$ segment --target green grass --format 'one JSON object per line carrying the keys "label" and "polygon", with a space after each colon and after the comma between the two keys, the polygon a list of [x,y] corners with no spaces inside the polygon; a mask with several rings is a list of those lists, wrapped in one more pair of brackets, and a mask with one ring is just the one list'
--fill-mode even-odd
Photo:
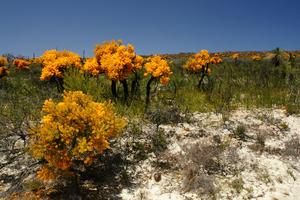
{"label": "green grass", "polygon": [[41,116],[41,109],[45,100],[50,98],[55,99],[60,98],[61,95],[56,92],[54,84],[47,82],[43,82],[39,81],[40,69],[36,66],[32,66],[32,69],[29,71],[23,71],[21,72],[17,71],[12,67],[10,67],[10,72],[9,76],[3,77],[0,81],[0,139],[4,138],[9,135],[18,135],[21,137],[25,137],[29,127],[28,125],[39,121]]}
{"label": "green grass", "polygon": [[[182,68],[187,58],[181,59],[177,57],[174,61],[170,60],[173,73],[169,85],[165,86],[160,85],[158,80],[153,82],[151,89],[151,102],[149,109],[150,111],[159,107],[176,106],[184,112],[206,112],[213,111],[223,113],[227,113],[234,109],[242,106],[247,108],[260,107],[285,107],[290,114],[300,113],[299,93],[300,87],[300,60],[297,60],[292,64],[286,61],[279,66],[275,67],[271,60],[264,60],[259,62],[255,62],[248,60],[241,60],[236,63],[228,60],[217,66],[211,66],[212,70],[212,76],[204,80],[203,86],[199,89],[197,86],[198,79],[197,75],[188,73]],[[1,104],[0,108],[1,118],[2,122],[11,121],[15,121],[20,124],[25,115],[28,117],[40,115],[41,108],[44,101],[49,98],[60,99],[62,95],[57,90],[55,83],[50,81],[40,81],[41,67],[37,66],[31,66],[31,71],[16,71],[13,66],[10,66],[10,74],[0,80],[0,98]],[[118,113],[128,117],[129,119],[133,118],[140,119],[144,118],[145,107],[146,85],[149,77],[143,77],[143,71],[139,71],[140,85],[138,92],[134,96],[130,96],[127,102],[124,102],[122,85],[118,82],[117,89],[119,98],[113,99],[110,88],[112,83],[102,74],[96,77],[81,73],[77,70],[70,70],[65,72],[64,83],[65,90],[70,91],[80,90],[92,96],[98,102],[112,100]],[[135,77],[131,75],[128,79],[129,93],[132,80]],[[1,126],[8,126],[3,122]]]}

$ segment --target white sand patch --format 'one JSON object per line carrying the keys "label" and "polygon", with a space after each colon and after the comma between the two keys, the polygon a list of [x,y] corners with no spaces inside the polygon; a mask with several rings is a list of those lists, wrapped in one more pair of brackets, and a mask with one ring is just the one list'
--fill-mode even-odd
{"label": "white sand patch", "polygon": [[[300,166],[299,159],[284,156],[271,150],[283,151],[285,147],[285,142],[290,140],[295,135],[300,136],[300,117],[296,116],[286,116],[285,110],[273,109],[257,109],[252,111],[246,110],[238,110],[230,114],[229,120],[224,123],[222,119],[222,115],[213,113],[195,113],[192,118],[193,123],[182,123],[175,125],[163,125],[159,126],[167,133],[170,142],[166,151],[167,155],[180,156],[184,155],[186,148],[200,141],[211,141],[212,136],[219,136],[224,141],[230,141],[230,146],[236,146],[240,161],[237,165],[240,171],[237,174],[227,175],[220,174],[215,176],[215,185],[219,188],[215,195],[216,199],[232,199],[236,200],[243,199],[277,200],[295,200],[300,199]],[[183,190],[183,174],[181,170],[168,170],[162,171],[150,164],[154,162],[154,154],[137,166],[133,176],[137,184],[133,187],[124,189],[120,195],[121,198],[127,200],[143,199],[152,200],[174,200],[197,199],[206,199],[206,197],[198,196],[195,191],[187,192]],[[258,143],[256,141],[257,134],[266,134],[265,148],[271,151],[256,151],[249,147]],[[235,128],[239,125],[246,126],[246,134],[251,137],[245,141],[241,141],[233,137]],[[235,179],[242,179],[242,189],[238,193],[236,188],[233,188],[232,184]],[[152,176],[156,173],[161,173],[161,180],[157,182]],[[281,124],[285,122],[289,129],[281,130]]]}

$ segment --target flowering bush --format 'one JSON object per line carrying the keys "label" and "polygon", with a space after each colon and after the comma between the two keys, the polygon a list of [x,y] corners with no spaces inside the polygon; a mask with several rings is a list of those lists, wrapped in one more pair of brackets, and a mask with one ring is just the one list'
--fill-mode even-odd
{"label": "flowering bush", "polygon": [[8,61],[6,57],[0,56],[0,67],[2,67],[8,65]]}
{"label": "flowering bush", "polygon": [[116,90],[116,81],[121,81],[123,85],[124,89],[125,99],[128,95],[128,88],[126,80],[130,74],[140,69],[142,65],[143,59],[141,56],[136,55],[134,48],[131,44],[125,45],[122,44],[122,41],[118,41],[112,40],[112,41],[104,43],[100,45],[97,45],[94,51],[95,57],[99,66],[99,73],[103,71],[108,79],[112,80],[112,92],[114,97],[117,97]]}
{"label": "flowering bush", "polygon": [[41,61],[43,66],[42,73],[40,79],[43,80],[49,80],[53,77],[63,78],[63,71],[68,68],[72,66],[76,67],[77,68],[81,68],[81,59],[79,55],[75,53],[66,50],[62,51],[52,50],[48,50],[40,57],[40,61]]}
{"label": "flowering bush", "polygon": [[43,68],[42,71],[40,78],[42,80],[50,80],[54,79],[56,83],[58,91],[61,92],[64,90],[63,83],[63,74],[65,70],[71,67],[75,67],[80,69],[82,66],[81,59],[79,55],[75,53],[66,50],[62,51],[52,50],[48,50],[38,59],[34,60],[41,63]]}
{"label": "flowering bush", "polygon": [[204,66],[208,64],[210,60],[210,56],[207,50],[201,50],[200,52],[196,54],[191,58],[189,59],[184,67],[189,71],[196,72],[198,72],[203,69]]}
{"label": "flowering bush", "polygon": [[188,60],[184,67],[187,70],[194,73],[199,74],[200,74],[200,79],[198,85],[199,88],[205,76],[210,76],[211,74],[211,69],[209,68],[209,64],[218,64],[222,62],[222,60],[219,56],[218,54],[211,56],[207,50],[201,50],[201,51]]}
{"label": "flowering bush", "polygon": [[164,85],[167,85],[170,79],[171,78],[169,78],[172,73],[169,66],[167,61],[159,56],[154,56],[147,59],[147,63],[145,63],[145,67],[146,71],[144,75],[145,76],[149,75],[150,73],[153,78],[159,78],[161,83]]}
{"label": "flowering bush", "polygon": [[169,82],[170,78],[169,78],[172,73],[167,61],[159,56],[155,55],[157,56],[150,57],[147,59],[147,63],[145,65],[146,72],[145,72],[144,76],[146,76],[149,74],[151,74],[151,78],[149,80],[147,84],[146,93],[146,110],[150,101],[150,95],[151,85],[152,81],[159,78],[161,83],[166,86]]}
{"label": "flowering bush", "polygon": [[1,67],[0,68],[0,78],[1,78],[9,74],[9,71],[7,67],[3,66]]}
{"label": "flowering bush", "polygon": [[42,57],[35,57],[37,58],[32,58],[32,63],[37,64],[42,64],[43,62]]}
{"label": "flowering bush", "polygon": [[108,78],[115,81],[119,80],[121,81],[127,78],[133,71],[141,69],[141,67],[142,57],[138,56],[135,55],[134,48],[132,45],[128,44],[128,46],[122,45],[121,45],[117,48],[115,53],[111,54],[104,54],[101,60],[101,64]]}
{"label": "flowering bush", "polygon": [[1,78],[7,75],[9,72],[8,68],[6,67],[8,64],[7,58],[2,56],[0,56],[0,78]]}
{"label": "flowering bush", "polygon": [[262,59],[260,55],[254,55],[251,57],[253,61],[260,61]]}
{"label": "flowering bush", "polygon": [[231,58],[235,60],[237,60],[238,59],[240,55],[237,53],[235,53],[231,55]]}
{"label": "flowering bush", "polygon": [[103,69],[101,67],[98,63],[96,59],[97,58],[87,58],[83,66],[82,71],[87,72],[94,76],[96,76],[100,74],[101,73],[103,73]]}
{"label": "flowering bush", "polygon": [[106,42],[100,45],[97,45],[94,51],[95,57],[98,63],[104,71],[107,77],[111,80],[116,81],[120,80],[121,81],[127,78],[133,71],[141,69],[143,58],[135,54],[134,48],[130,43],[126,46],[122,44],[121,40],[117,41],[113,40],[110,42]]}
{"label": "flowering bush", "polygon": [[24,59],[14,59],[13,64],[16,68],[18,70],[27,70],[29,69],[29,65],[32,63]]}
{"label": "flowering bush", "polygon": [[74,92],[66,92],[64,93],[62,102],[56,103],[51,99],[45,101],[43,108],[44,115],[41,122],[32,133],[30,143],[30,148],[33,155],[39,159],[43,159],[47,162],[37,173],[38,177],[43,180],[52,179],[63,172],[68,172],[72,166],[73,161],[77,160],[82,161],[86,165],[90,165],[96,157],[109,147],[109,139],[118,136],[126,125],[125,119],[118,117],[114,112],[111,102],[99,103],[93,101],[91,96],[86,95],[79,91]]}

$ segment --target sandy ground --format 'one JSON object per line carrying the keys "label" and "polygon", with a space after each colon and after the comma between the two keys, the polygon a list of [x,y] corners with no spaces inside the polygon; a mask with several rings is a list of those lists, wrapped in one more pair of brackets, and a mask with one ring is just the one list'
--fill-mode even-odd
{"label": "sandy ground", "polygon": [[[241,109],[231,113],[228,120],[224,120],[221,114],[209,113],[194,113],[190,122],[159,126],[164,132],[168,142],[167,149],[160,154],[150,153],[147,155],[147,159],[128,167],[127,171],[133,184],[129,188],[125,186],[115,199],[134,200],[178,200],[201,199],[239,200],[246,199],[273,200],[300,200],[300,166],[299,157],[286,155],[286,144],[293,139],[299,140],[300,136],[300,116],[293,115],[289,116],[282,110],[276,109],[268,109],[246,110]],[[223,141],[229,141],[229,147],[234,147],[238,157],[238,161],[234,167],[238,170],[233,173],[214,174],[213,186],[218,190],[214,191],[214,195],[199,193],[201,188],[186,190],[184,186],[184,182],[186,175],[184,172],[185,167],[190,165],[189,160],[183,159],[187,154],[188,149],[194,144],[210,142],[215,136],[219,137]],[[25,156],[20,165],[12,163],[1,169],[0,173],[0,177],[20,176],[21,172],[28,166],[27,160]],[[246,133],[249,139],[243,141],[233,135],[235,131],[241,125],[246,128]],[[251,148],[257,143],[257,134],[265,135],[265,145],[263,150],[259,150]],[[143,124],[142,130],[146,135],[155,133],[155,125],[151,124]],[[9,181],[2,179],[0,182],[0,194],[12,186]],[[158,159],[166,160],[170,159],[169,164],[172,165],[168,168],[162,168],[157,166]],[[241,180],[240,189],[239,191],[231,185],[236,180]],[[0,154],[0,163],[5,163],[5,156]],[[160,176],[160,181],[153,178],[158,175]],[[124,143],[129,138],[123,137]],[[226,156],[222,159],[226,161]]]}
{"label": "sandy ground", "polygon": [[[283,200],[295,200],[300,199],[300,170],[299,157],[297,158],[274,153],[274,154],[263,151],[259,152],[250,149],[249,145],[254,144],[256,140],[251,140],[243,142],[233,139],[231,145],[239,145],[237,152],[240,158],[239,167],[239,171],[236,175],[222,176],[216,176],[215,186],[219,189],[215,195],[215,199],[238,199]],[[185,123],[173,125],[161,125],[160,127],[167,133],[172,133],[166,154],[177,156],[176,155],[184,154],[185,147],[197,142],[199,140],[203,140],[203,136],[196,137],[203,133],[203,129],[208,137],[215,135],[219,135],[223,138],[230,136],[238,125],[243,124],[247,129],[247,135],[253,138],[258,132],[266,134],[265,148],[276,148],[284,152],[285,143],[296,135],[300,136],[300,116],[287,116],[283,110],[238,110],[231,114],[229,120],[224,122],[221,115],[217,115],[213,113],[195,113],[193,116],[193,123]],[[161,200],[211,199],[212,197],[199,195],[194,191],[187,192],[182,189],[183,173],[179,170],[160,171],[152,165],[155,159],[154,153],[148,159],[141,162],[136,168],[133,173],[136,183],[134,187],[124,189],[120,195],[121,199],[130,200],[138,199]],[[243,179],[242,191],[237,192],[228,184],[237,178]],[[161,173],[161,180],[156,182],[152,176],[156,173]]]}

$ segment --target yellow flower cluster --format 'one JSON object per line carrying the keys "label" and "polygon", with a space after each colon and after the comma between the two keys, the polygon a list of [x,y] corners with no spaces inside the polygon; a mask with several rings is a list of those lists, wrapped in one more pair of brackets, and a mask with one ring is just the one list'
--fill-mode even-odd
{"label": "yellow flower cluster", "polygon": [[36,57],[38,58],[33,58],[32,61],[32,63],[38,64],[42,64],[43,62],[43,61],[41,57]]}
{"label": "yellow flower cluster", "polygon": [[6,57],[0,56],[0,78],[3,78],[1,77],[6,76],[9,72],[8,68],[5,66],[8,65],[8,62]]}
{"label": "yellow flower cluster", "polygon": [[1,67],[0,68],[0,77],[1,79],[4,75],[5,76],[9,74],[9,71],[7,67],[3,66]]}
{"label": "yellow flower cluster", "polygon": [[216,54],[210,58],[210,63],[213,64],[218,64],[222,62],[222,61],[221,57],[217,54]]}
{"label": "yellow flower cluster", "polygon": [[263,58],[259,55],[254,55],[251,57],[253,61],[259,61]]}
{"label": "yellow flower cluster", "polygon": [[44,179],[49,176],[45,170],[50,167],[54,171],[58,172],[61,170],[68,171],[71,165],[73,160],[82,160],[86,165],[90,165],[98,154],[100,154],[109,147],[109,139],[115,137],[120,134],[123,129],[126,125],[126,120],[117,116],[114,112],[111,102],[99,103],[93,101],[91,96],[83,94],[80,90],[74,92],[64,92],[63,101],[58,103],[53,102],[53,100],[46,100],[43,107],[43,111],[46,115],[43,116],[41,123],[32,134],[30,142],[30,148],[33,155],[39,159],[45,159],[47,162],[46,168],[42,168],[38,175]]}
{"label": "yellow flower cluster", "polygon": [[103,55],[112,54],[114,54],[118,48],[118,47],[122,45],[122,40],[117,40],[119,41],[111,40],[113,41],[108,41],[101,44],[96,45],[95,49],[94,50],[94,54],[99,64],[101,65],[101,60]]}
{"label": "yellow flower cluster", "polygon": [[218,64],[222,62],[222,60],[219,56],[218,54],[211,56],[207,50],[202,50],[196,54],[191,58],[188,60],[184,67],[186,69],[189,71],[191,71],[197,73],[202,71],[205,67],[208,69],[206,69],[209,76],[211,72],[210,68],[208,68],[208,64]]}
{"label": "yellow flower cluster", "polygon": [[13,64],[16,68],[18,70],[28,70],[29,68],[29,64],[30,66],[31,62],[24,59],[14,59]]}
{"label": "yellow flower cluster", "polygon": [[149,74],[150,74],[155,78],[160,78],[160,82],[164,85],[167,85],[170,79],[170,74],[171,76],[172,72],[168,64],[167,60],[161,58],[160,56],[156,55],[157,56],[150,57],[147,59],[147,63],[145,65],[146,72],[145,72],[144,76],[146,76]]}
{"label": "yellow flower cluster", "polygon": [[97,58],[87,58],[83,66],[82,71],[87,72],[93,75],[94,76],[96,76],[100,74],[101,73],[103,73],[103,69],[101,67],[98,63],[96,59]]}
{"label": "yellow flower cluster", "polygon": [[48,80],[52,78],[53,77],[57,77],[62,78],[63,76],[63,71],[68,68],[72,66],[77,68],[81,68],[82,64],[81,63],[81,59],[79,55],[75,53],[66,50],[62,51],[52,50],[48,50],[39,58],[42,62],[43,67],[42,72],[40,79],[43,80]]}
{"label": "yellow flower cluster", "polygon": [[0,67],[2,67],[8,65],[8,62],[6,57],[0,56]]}
{"label": "yellow flower cluster", "polygon": [[103,43],[102,45],[97,45],[94,51],[95,57],[98,63],[101,67],[109,79],[114,81],[127,79],[128,76],[134,71],[141,69],[143,58],[140,56],[136,55],[134,48],[131,44],[125,45],[122,44],[122,41],[118,41],[112,40],[113,41]]}
{"label": "yellow flower cluster", "polygon": [[210,56],[207,50],[201,50],[200,52],[196,54],[191,58],[189,59],[184,67],[188,70],[191,71],[196,72],[200,71],[203,67],[203,66],[207,65],[210,61]]}
{"label": "yellow flower cluster", "polygon": [[46,166],[42,166],[37,172],[37,178],[39,178],[41,180],[46,181],[50,181],[55,179],[56,178],[56,174],[52,172],[51,168],[50,168]]}
{"label": "yellow flower cluster", "polygon": [[235,53],[231,55],[231,58],[236,60],[237,59],[239,58],[239,54],[237,53]]}

